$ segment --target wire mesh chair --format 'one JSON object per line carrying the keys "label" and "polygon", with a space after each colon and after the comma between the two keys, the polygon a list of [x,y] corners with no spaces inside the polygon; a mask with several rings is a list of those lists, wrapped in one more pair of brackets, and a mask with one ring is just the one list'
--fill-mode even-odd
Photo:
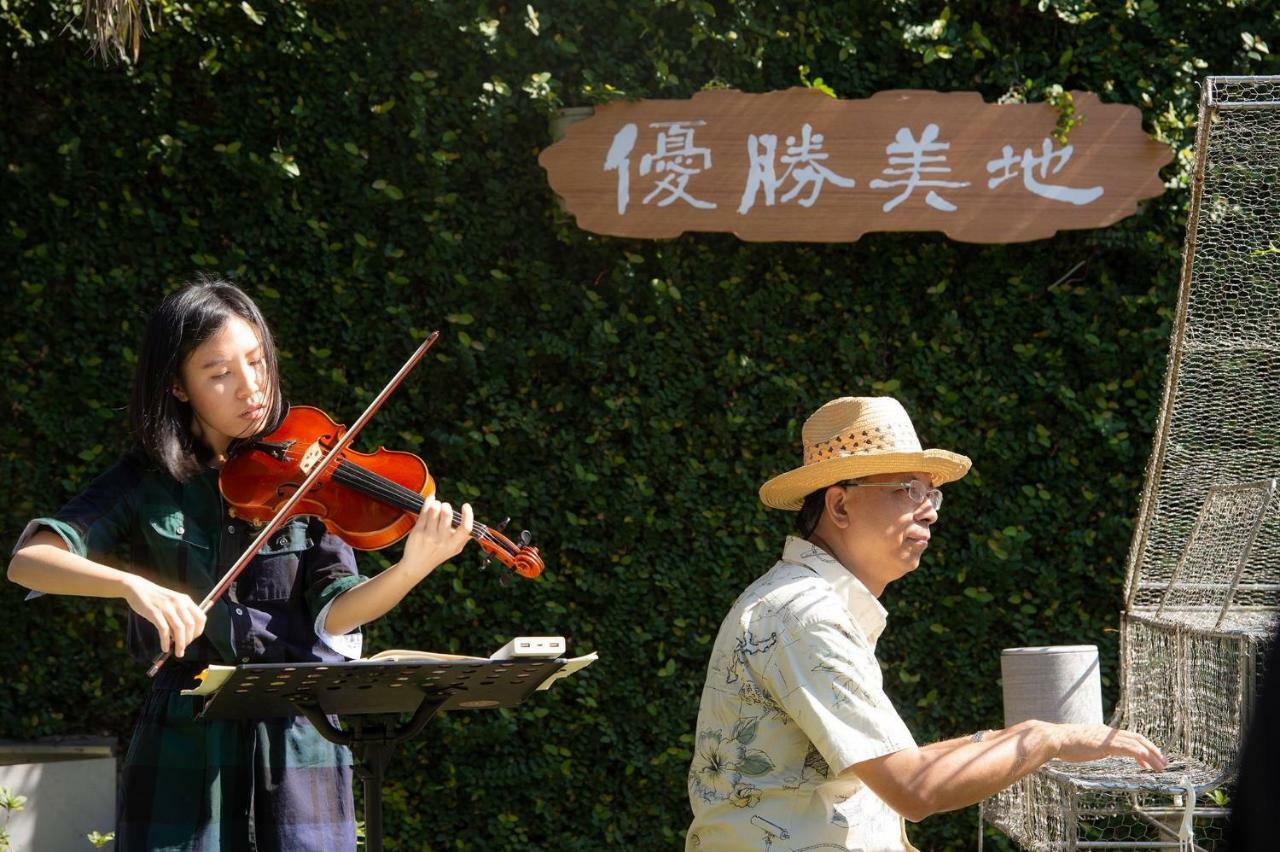
{"label": "wire mesh chair", "polygon": [[1262,655],[1280,609],[1280,506],[1275,477],[1280,471],[1280,77],[1210,77],[1203,88],[1183,267],[1162,407],[1128,561],[1125,608],[1121,615],[1120,700],[1112,724],[1141,732],[1162,747],[1171,763],[1163,772],[1146,772],[1131,760],[1110,759],[1077,765],[1054,761],[983,803],[981,817],[1027,848],[1036,850],[1145,848],[1210,849],[1223,846],[1228,790],[1264,663]]}

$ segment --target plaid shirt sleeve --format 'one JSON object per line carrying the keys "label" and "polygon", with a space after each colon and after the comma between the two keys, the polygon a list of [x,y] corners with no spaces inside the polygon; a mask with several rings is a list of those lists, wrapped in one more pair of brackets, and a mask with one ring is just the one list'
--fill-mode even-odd
{"label": "plaid shirt sleeve", "polygon": [[333,602],[341,593],[367,580],[359,575],[352,549],[344,540],[324,530],[316,545],[307,551],[302,568],[305,573],[307,607],[313,618],[316,635],[328,647],[350,659],[358,659],[362,652],[362,631],[358,628],[345,635],[333,635],[324,629],[324,623]]}
{"label": "plaid shirt sleeve", "polygon": [[116,552],[127,539],[137,514],[135,492],[143,472],[136,460],[126,456],[91,482],[87,488],[51,516],[37,518],[29,522],[13,548],[13,552],[20,550],[39,529],[48,529],[59,535],[72,553],[83,557],[100,560]]}
{"label": "plaid shirt sleeve", "polygon": [[883,690],[881,671],[871,645],[851,622],[841,623],[824,619],[803,624],[783,623],[776,646],[763,672],[763,679],[771,693],[819,751],[836,774],[855,764],[915,746],[914,739]]}

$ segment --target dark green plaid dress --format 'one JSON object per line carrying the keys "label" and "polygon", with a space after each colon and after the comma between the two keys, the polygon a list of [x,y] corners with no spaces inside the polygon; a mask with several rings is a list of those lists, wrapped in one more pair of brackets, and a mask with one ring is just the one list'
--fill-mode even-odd
{"label": "dark green plaid dress", "polygon": [[[117,827],[117,849],[126,850],[355,850],[350,751],[325,740],[304,717],[204,721],[196,718],[202,699],[179,695],[206,663],[341,661],[342,637],[322,639],[317,631],[318,621],[337,594],[361,582],[350,547],[315,521],[297,519],[281,529],[209,613],[205,634],[159,673],[140,713],[124,765],[122,810]],[[79,555],[122,567],[201,600],[255,536],[252,527],[225,514],[214,470],[183,484],[149,465],[140,455],[130,453],[53,516],[31,521],[18,546],[39,527],[53,530]],[[160,652],[155,627],[129,611],[128,647],[139,663],[146,665]]]}

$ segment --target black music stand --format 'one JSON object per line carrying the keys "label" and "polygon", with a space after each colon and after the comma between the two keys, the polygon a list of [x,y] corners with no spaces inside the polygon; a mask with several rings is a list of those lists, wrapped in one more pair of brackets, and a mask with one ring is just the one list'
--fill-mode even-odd
{"label": "black music stand", "polygon": [[[207,698],[202,718],[255,718],[302,715],[329,741],[350,746],[356,759],[355,773],[362,779],[365,795],[366,852],[382,852],[382,818],[381,783],[395,747],[420,732],[437,712],[459,709],[484,709],[517,706],[567,663],[564,659],[523,659],[503,660],[429,660],[415,659],[329,663],[250,664],[238,666],[219,689]],[[347,716],[352,728],[346,732],[330,722],[328,714]],[[401,721],[404,714],[412,714],[408,721]]]}

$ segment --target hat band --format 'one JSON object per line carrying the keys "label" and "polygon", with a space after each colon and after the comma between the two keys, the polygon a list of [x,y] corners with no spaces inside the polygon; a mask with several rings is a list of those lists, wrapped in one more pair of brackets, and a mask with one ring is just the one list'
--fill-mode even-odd
{"label": "hat band", "polygon": [[913,429],[903,429],[904,435],[896,434],[900,431],[891,423],[880,426],[869,426],[864,429],[857,428],[827,440],[806,446],[804,452],[804,464],[811,464],[829,459],[877,453],[920,452],[921,448]]}

